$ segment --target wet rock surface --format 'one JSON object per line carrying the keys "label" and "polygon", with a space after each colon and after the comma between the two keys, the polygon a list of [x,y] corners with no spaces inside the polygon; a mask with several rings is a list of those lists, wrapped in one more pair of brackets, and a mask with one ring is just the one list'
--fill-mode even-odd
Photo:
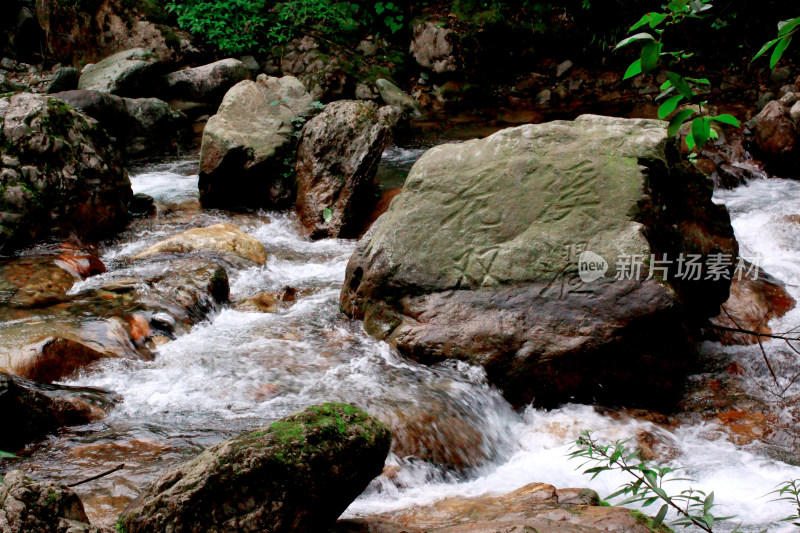
{"label": "wet rock surface", "polygon": [[322,531],[330,527],[349,504],[381,470],[389,449],[390,435],[386,426],[352,405],[329,403],[311,407],[278,421],[267,427],[210,448],[194,459],[164,474],[143,492],[120,517],[119,524],[129,533],[162,530],[167,527],[175,531],[198,532],[214,529],[230,531]]}
{"label": "wet rock surface", "polygon": [[515,531],[533,531],[567,533],[595,533],[604,532],[647,533],[660,532],[667,533],[672,530],[665,526],[653,528],[647,517],[638,512],[622,508],[599,506],[599,498],[594,491],[583,489],[568,489],[558,490],[549,484],[533,483],[502,496],[487,496],[471,498],[447,498],[427,507],[413,507],[392,513],[352,520],[341,520],[332,531],[338,533],[418,533],[431,531],[457,533],[475,532],[508,533]]}
{"label": "wet rock surface", "polygon": [[[666,403],[677,400],[689,351],[685,342],[687,326],[717,312],[716,306],[728,297],[729,279],[716,283],[659,282],[654,279],[612,279],[613,271],[590,282],[577,278],[577,258],[568,254],[571,243],[579,243],[612,266],[622,253],[649,257],[651,253],[736,254],[737,248],[726,210],[710,202],[711,186],[701,174],[675,166],[666,174],[666,133],[661,123],[585,116],[576,120],[504,130],[484,140],[436,147],[417,161],[400,195],[359,244],[349,264],[341,301],[345,313],[364,320],[368,333],[388,340],[407,356],[429,363],[455,358],[481,365],[514,404],[550,404],[577,398],[623,403],[656,396]],[[520,192],[512,198],[502,193],[511,186]],[[597,179],[604,183],[603,189],[592,186]],[[669,215],[658,215],[663,205]]]}
{"label": "wet rock surface", "polygon": [[110,408],[117,399],[112,394],[99,390],[52,386],[41,384],[0,371],[0,408],[2,406],[4,430],[0,436],[0,449],[14,451],[57,430],[63,426],[82,425],[103,416],[106,409]]}
{"label": "wet rock surface", "polygon": [[226,223],[222,223],[202,228],[198,228],[173,236],[146,249],[138,254],[136,258],[145,258],[163,254],[183,254],[206,250],[220,253],[224,255],[231,254],[236,257],[257,264],[265,264],[267,259],[267,252],[263,245],[256,239],[234,225]]}

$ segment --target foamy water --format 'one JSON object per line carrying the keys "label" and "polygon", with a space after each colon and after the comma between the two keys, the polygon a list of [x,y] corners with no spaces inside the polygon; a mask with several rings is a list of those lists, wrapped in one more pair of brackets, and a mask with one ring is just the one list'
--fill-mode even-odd
{"label": "foamy water", "polygon": [[[310,241],[300,236],[293,216],[263,213],[246,219],[221,212],[199,212],[170,224],[141,222],[102,253],[111,276],[130,274],[148,265],[128,265],[124,260],[170,233],[221,221],[235,222],[264,244],[269,254],[267,265],[229,271],[232,300],[291,286],[301,291],[297,303],[274,314],[242,312],[227,308],[179,338],[160,347],[154,361],[105,360],[69,383],[113,389],[124,401],[103,420],[86,427],[67,430],[42,445],[26,465],[38,475],[72,482],[125,461],[129,468],[78,489],[94,520],[112,525],[118,512],[139,488],[169,466],[194,455],[204,447],[269,422],[311,404],[327,401],[349,401],[377,414],[425,411],[432,405],[479,431],[486,461],[462,471],[448,471],[417,460],[391,455],[388,462],[401,468],[392,480],[380,476],[347,510],[346,516],[357,516],[430,503],[445,497],[504,493],[533,482],[547,482],[559,487],[592,487],[604,498],[627,479],[621,473],[610,473],[591,480],[576,470],[581,464],[567,459],[568,450],[582,430],[593,430],[602,441],[633,438],[643,430],[656,435],[674,450],[673,463],[683,465],[697,488],[715,492],[720,514],[738,514],[744,531],[788,532],[795,529],[777,522],[792,510],[787,505],[767,503],[766,495],[782,480],[800,477],[800,468],[771,459],[757,449],[736,447],[716,425],[684,423],[671,432],[647,422],[601,413],[589,406],[571,405],[549,411],[530,408],[517,413],[486,380],[482,371],[462,363],[428,367],[404,359],[386,345],[367,336],[359,323],[348,320],[338,311],[338,297],[354,241],[338,240]],[[800,300],[800,225],[788,223],[784,215],[800,213],[800,183],[773,179],[717,194],[717,200],[730,206],[737,236],[744,251],[763,255],[762,268],[789,284],[792,294]],[[142,171],[131,178],[135,192],[144,192],[171,206],[196,198],[195,163],[181,161]],[[395,166],[408,165],[422,150],[388,152]],[[779,321],[781,327],[800,323],[800,310]],[[752,347],[732,351],[744,360],[753,356]],[[98,282],[91,279],[77,285],[74,291]],[[673,492],[689,486],[684,482],[675,482]]]}

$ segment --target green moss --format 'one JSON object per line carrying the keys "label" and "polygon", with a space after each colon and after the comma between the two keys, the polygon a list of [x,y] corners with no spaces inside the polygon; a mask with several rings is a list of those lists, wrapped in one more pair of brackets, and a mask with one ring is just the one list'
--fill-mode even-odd
{"label": "green moss", "polygon": [[52,506],[58,499],[58,495],[52,490],[51,489],[45,501],[47,506]]}
{"label": "green moss", "polygon": [[303,441],[305,428],[302,423],[286,421],[281,420],[273,423],[270,427],[270,433],[277,439],[282,442],[286,442]]}
{"label": "green moss", "polygon": [[658,526],[654,526],[652,519],[641,512],[637,510],[632,510],[631,514],[639,523],[648,528],[648,530],[654,533],[672,533],[672,529],[662,523]]}
{"label": "green moss", "polygon": [[603,507],[611,507],[611,504],[608,502],[604,500],[600,500],[598,503],[598,506]]}
{"label": "green moss", "polygon": [[123,518],[121,517],[117,522],[115,526],[115,532],[118,533],[127,533],[127,529],[123,522]]}

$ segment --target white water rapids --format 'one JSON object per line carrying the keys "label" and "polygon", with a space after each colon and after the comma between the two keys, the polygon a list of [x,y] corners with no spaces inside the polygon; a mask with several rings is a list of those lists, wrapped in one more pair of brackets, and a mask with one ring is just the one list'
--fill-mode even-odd
{"label": "white water rapids", "polygon": [[[504,493],[538,480],[560,487],[592,487],[604,498],[626,480],[622,474],[609,473],[592,480],[575,469],[581,464],[565,456],[582,429],[594,430],[603,441],[635,437],[641,430],[654,434],[673,450],[669,459],[697,481],[692,486],[715,492],[719,515],[738,514],[744,531],[794,531],[794,527],[777,522],[793,510],[785,503],[768,503],[766,495],[782,480],[800,477],[800,468],[772,458],[758,445],[735,445],[719,425],[687,419],[668,431],[648,422],[582,405],[568,405],[550,412],[531,408],[516,413],[486,381],[482,371],[460,364],[429,368],[402,358],[385,344],[372,339],[338,311],[338,296],[354,241],[330,240],[312,242],[300,237],[294,217],[281,214],[235,215],[189,207],[197,197],[196,161],[182,160],[142,169],[132,174],[133,191],[147,193],[170,208],[159,223],[138,220],[123,236],[102,250],[111,277],[123,260],[171,233],[228,220],[258,238],[270,253],[267,265],[230,272],[232,300],[292,285],[301,295],[293,306],[274,314],[240,312],[227,308],[183,336],[160,347],[154,361],[103,360],[68,383],[114,390],[124,400],[105,419],[84,427],[67,429],[40,446],[24,467],[40,477],[72,482],[124,462],[127,469],[77,489],[94,520],[112,525],[121,507],[147,482],[170,465],[194,455],[207,446],[321,401],[348,401],[374,412],[425,411],[432,405],[465,422],[482,436],[485,460],[481,466],[458,472],[435,468],[421,461],[391,455],[389,462],[403,467],[392,480],[381,476],[346,510],[349,517],[429,503],[446,496]],[[745,255],[762,254],[762,268],[788,284],[791,294],[800,301],[800,225],[784,216],[800,214],[800,181],[762,180],[716,196],[731,208],[735,231]],[[382,173],[403,172],[423,151],[393,148],[385,154]],[[726,350],[751,372],[752,393],[764,395],[756,385],[767,378],[758,364],[744,364],[760,357],[752,347]],[[794,310],[772,327],[776,331],[800,324],[800,310]],[[676,481],[673,492],[687,485]]]}

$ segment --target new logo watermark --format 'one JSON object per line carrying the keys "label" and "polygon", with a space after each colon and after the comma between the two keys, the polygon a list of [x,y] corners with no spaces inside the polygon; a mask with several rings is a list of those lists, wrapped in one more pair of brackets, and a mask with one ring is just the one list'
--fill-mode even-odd
{"label": "new logo watermark", "polygon": [[[648,256],[632,254],[618,256],[615,260],[613,274],[609,272],[609,277],[618,280],[648,280],[653,279],[690,281],[730,279],[758,279],[762,257],[758,255],[750,257],[735,257],[730,254],[717,253],[705,255],[680,253],[672,259],[666,254],[652,254]],[[605,277],[610,268],[609,262],[602,256],[592,251],[583,249],[577,257],[578,274],[581,281],[588,283],[593,282]],[[574,251],[577,247],[571,247],[569,251]]]}
{"label": "new logo watermark", "polygon": [[580,279],[584,282],[592,282],[604,277],[609,267],[608,262],[601,256],[591,251],[584,251],[579,255],[578,262],[579,269],[578,271]]}

